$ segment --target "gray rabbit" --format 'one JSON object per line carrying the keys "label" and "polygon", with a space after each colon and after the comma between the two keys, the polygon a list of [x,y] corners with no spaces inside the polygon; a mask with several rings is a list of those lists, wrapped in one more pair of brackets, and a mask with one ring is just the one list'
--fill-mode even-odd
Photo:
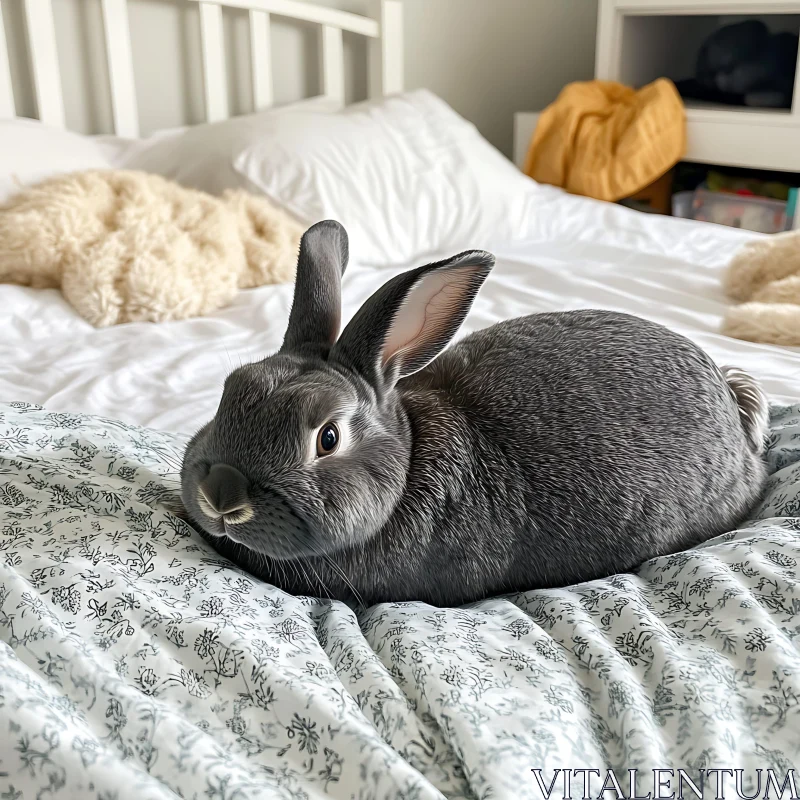
{"label": "gray rabbit", "polygon": [[326,221],[309,228],[301,241],[294,301],[283,346],[275,355],[237,369],[227,378],[217,414],[189,443],[182,468],[182,498],[190,517],[216,549],[252,573],[288,591],[362,602],[417,600],[449,606],[500,593],[563,585],[629,570],[653,556],[681,550],[735,527],[761,494],[766,472],[761,455],[769,411],[759,384],[740,370],[720,370],[695,344],[661,326],[628,315],[596,310],[538,314],[506,321],[473,334],[446,350],[495,262],[489,253],[473,250],[389,279],[363,306],[340,335],[340,279],[348,261],[348,236],[338,223]]}

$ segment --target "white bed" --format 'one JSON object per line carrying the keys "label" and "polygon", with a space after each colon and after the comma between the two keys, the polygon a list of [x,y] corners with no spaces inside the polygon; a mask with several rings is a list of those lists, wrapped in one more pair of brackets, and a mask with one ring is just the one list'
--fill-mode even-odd
{"label": "white bed", "polygon": [[[788,404],[800,398],[800,352],[796,350],[733,340],[718,333],[726,301],[720,280],[728,258],[751,234],[722,227],[651,216],[545,189],[535,219],[535,235],[530,240],[495,249],[498,261],[462,330],[462,334],[517,315],[570,308],[597,307],[631,312],[662,323],[694,339],[720,363],[736,364],[758,376],[774,401]],[[38,403],[59,411],[86,411],[175,432],[190,433],[214,415],[224,377],[238,363],[262,357],[280,346],[291,300],[290,286],[266,287],[241,293],[233,304],[209,317],[172,323],[128,325],[99,330],[84,322],[55,290],[34,290],[6,285],[0,288],[0,324],[4,333],[0,349],[0,397]],[[360,266],[355,251],[343,282],[345,320],[376,287],[404,267],[379,268]]]}
{"label": "white bed", "polygon": [[[291,286],[271,286],[240,293],[232,304],[209,316],[176,322],[93,328],[55,291],[0,285],[0,793],[3,797],[130,798],[383,798],[541,798],[533,770],[542,769],[545,786],[563,769],[613,769],[628,794],[628,769],[640,769],[639,793],[654,792],[651,769],[684,769],[691,780],[715,781],[706,769],[744,769],[743,789],[753,795],[756,769],[773,769],[780,783],[800,758],[800,596],[796,568],[800,560],[800,408],[775,408],[772,421],[769,492],[750,521],[696,550],[647,562],[636,573],[559,590],[489,600],[461,609],[436,609],[416,603],[386,604],[356,613],[339,602],[291,596],[247,576],[220,558],[162,503],[178,486],[177,468],[186,438],[213,415],[229,369],[279,347],[291,302]],[[733,251],[754,234],[695,222],[654,217],[525,182],[525,237],[491,243],[498,261],[459,335],[520,314],[589,307],[627,311],[665,324],[702,345],[721,364],[737,364],[760,378],[774,403],[789,407],[800,399],[800,350],[735,341],[718,333],[725,306],[720,277]],[[374,94],[400,88],[400,3],[379,1],[373,18],[362,18],[287,0],[235,0],[253,9],[254,41],[263,41],[270,11],[320,22],[325,94],[341,102],[341,28],[371,36]],[[41,117],[63,123],[60,92],[53,90],[52,17],[44,0],[28,0]],[[411,265],[453,252],[428,252],[382,267],[355,246],[344,281],[344,319],[387,278]],[[202,29],[208,117],[225,117],[217,5],[205,3]],[[132,136],[137,128],[125,48],[109,48],[118,133]],[[103,0],[109,41],[127,36],[123,0]],[[254,51],[256,105],[270,105],[263,59]],[[0,50],[0,114],[12,107]],[[573,793],[582,789],[583,777],[574,775]]]}
{"label": "white bed", "polygon": [[[703,345],[719,362],[734,363],[759,375],[773,400],[787,403],[800,395],[800,351],[735,341],[717,334],[726,302],[719,284],[723,268],[737,246],[752,234],[628,212],[620,208],[570,196],[529,182],[529,187],[513,186],[516,193],[527,194],[525,232],[511,247],[503,235],[464,240],[472,247],[491,246],[499,260],[461,334],[512,316],[541,311],[593,306],[637,313],[675,328]],[[0,397],[27,399],[60,411],[88,411],[178,432],[190,432],[212,415],[222,379],[232,364],[266,354],[279,344],[290,301],[289,287],[270,287],[242,293],[232,305],[207,318],[157,325],[130,325],[97,331],[79,318],[57,292],[29,290],[0,285]],[[327,109],[344,105],[343,32],[365,36],[370,43],[368,78],[372,98],[402,89],[403,60],[402,1],[372,0],[370,18],[294,0],[227,0],[200,3],[200,36],[207,122],[216,123],[229,118],[221,6],[250,8],[252,109],[260,112],[272,106],[272,66],[269,59],[270,13],[319,23],[320,83]],[[103,0],[102,8],[115,132],[121,139],[100,139],[113,165],[120,150],[134,150],[134,162],[203,189],[225,189],[235,171],[227,162],[196,175],[202,148],[215,147],[211,162],[228,148],[233,150],[241,133],[234,126],[215,137],[196,137],[197,152],[187,166],[170,168],[162,151],[136,159],[138,120],[125,0]],[[57,129],[66,124],[50,0],[24,3],[31,69],[40,120]],[[344,284],[344,318],[348,318],[366,296],[393,273],[423,259],[452,255],[450,251],[419,253],[409,244],[404,251],[416,257],[382,269],[371,246],[370,268],[359,265],[364,254],[356,245]],[[3,33],[0,27],[0,119],[14,114],[14,101]],[[34,147],[22,167],[16,154],[7,162],[36,179],[38,155]],[[498,158],[483,141],[468,153]],[[70,156],[63,155],[52,169],[68,170]],[[0,198],[10,178],[0,173]],[[474,188],[467,182],[456,187],[465,193]],[[87,157],[80,151],[73,169]],[[466,203],[481,201],[475,191]],[[496,197],[505,189],[498,178]],[[387,189],[378,182],[374,196]],[[70,152],[83,143],[70,141]]]}

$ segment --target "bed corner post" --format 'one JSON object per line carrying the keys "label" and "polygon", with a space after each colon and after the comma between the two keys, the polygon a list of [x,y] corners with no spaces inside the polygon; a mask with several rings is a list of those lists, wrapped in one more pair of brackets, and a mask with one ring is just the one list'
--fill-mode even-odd
{"label": "bed corner post", "polygon": [[2,0],[0,0],[0,119],[10,118],[16,115],[7,45],[2,13]]}
{"label": "bed corner post", "polygon": [[404,86],[404,40],[402,0],[370,0],[370,16],[379,23],[379,37],[371,40],[369,46],[369,67],[368,80],[370,97],[374,98],[402,91]]}

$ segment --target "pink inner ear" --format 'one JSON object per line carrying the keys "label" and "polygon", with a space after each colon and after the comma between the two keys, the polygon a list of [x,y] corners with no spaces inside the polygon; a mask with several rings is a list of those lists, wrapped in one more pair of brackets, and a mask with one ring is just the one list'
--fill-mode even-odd
{"label": "pink inner ear", "polygon": [[444,347],[450,339],[452,318],[469,300],[473,276],[480,267],[475,265],[465,265],[461,267],[434,271],[424,276],[412,289],[396,315],[385,341],[382,356],[383,366],[393,358],[400,359],[402,373],[402,362],[407,360],[427,345],[437,343]]}

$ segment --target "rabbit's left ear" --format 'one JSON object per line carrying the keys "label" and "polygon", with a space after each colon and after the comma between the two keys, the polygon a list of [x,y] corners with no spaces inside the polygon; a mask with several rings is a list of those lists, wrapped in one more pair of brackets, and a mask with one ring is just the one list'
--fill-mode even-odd
{"label": "rabbit's left ear", "polygon": [[352,319],[331,351],[330,358],[358,372],[377,388],[381,388],[426,366],[447,346],[466,316],[478,291],[494,265],[495,257],[484,251],[467,251],[450,259],[421,267],[393,278],[370,297]]}
{"label": "rabbit's left ear", "polygon": [[327,220],[316,224],[306,231],[301,240],[293,302],[286,333],[281,351],[295,351],[309,347],[326,350],[334,343],[339,332],[341,313],[341,278],[348,264],[348,238],[344,227],[336,221]]}

